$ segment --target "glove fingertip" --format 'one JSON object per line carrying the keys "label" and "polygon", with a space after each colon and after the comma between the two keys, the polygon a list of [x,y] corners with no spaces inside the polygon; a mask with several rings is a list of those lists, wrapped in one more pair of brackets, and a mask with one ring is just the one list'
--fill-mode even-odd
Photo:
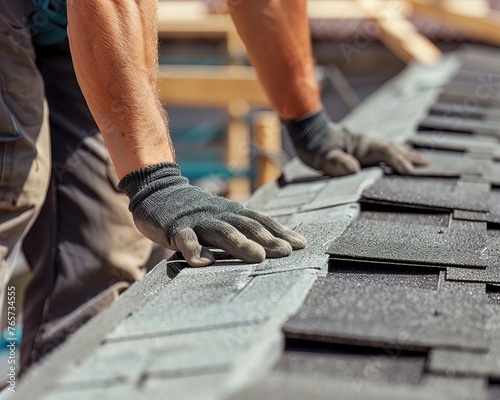
{"label": "glove fingertip", "polygon": [[190,266],[195,267],[202,267],[210,265],[214,263],[215,259],[213,254],[210,250],[205,247],[203,247],[199,255],[197,256],[193,256],[189,259],[186,260]]}
{"label": "glove fingertip", "polygon": [[429,164],[429,163],[428,159],[424,156],[419,154],[415,155],[412,158],[413,163],[417,165],[422,165],[424,166]]}
{"label": "glove fingertip", "polygon": [[347,153],[340,149],[335,149],[327,154],[326,158],[326,162],[324,163],[323,170],[325,173],[331,176],[341,176],[346,175],[353,174],[360,171],[361,167],[360,163],[355,157]]}
{"label": "glove fingertip", "polygon": [[287,239],[287,240],[290,244],[291,245],[293,250],[299,250],[305,248],[307,245],[307,239],[303,236],[296,232],[292,231],[291,232],[291,233]]}
{"label": "glove fingertip", "polygon": [[264,261],[266,257],[266,252],[264,248],[260,245],[252,241],[248,241],[248,243],[243,244],[238,251],[242,254],[241,259],[247,262],[256,263],[260,263]]}
{"label": "glove fingertip", "polygon": [[266,258],[276,258],[289,256],[293,250],[291,244],[284,240],[276,238],[270,245],[269,247],[265,247],[266,253]]}

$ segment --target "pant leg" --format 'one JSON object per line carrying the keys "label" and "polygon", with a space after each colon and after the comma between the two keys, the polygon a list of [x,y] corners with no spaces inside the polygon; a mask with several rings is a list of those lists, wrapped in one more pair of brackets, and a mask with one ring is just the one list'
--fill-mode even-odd
{"label": "pant leg", "polygon": [[47,187],[50,167],[50,147],[48,125],[48,115],[43,96],[43,83],[35,64],[35,58],[29,31],[25,26],[22,1],[0,0],[0,302],[11,274],[14,247],[21,241],[38,214],[44,200]]}
{"label": "pant leg", "polygon": [[24,242],[24,251],[30,264],[34,267],[33,276],[26,289],[22,354],[23,371],[31,364],[36,362],[65,340],[69,335],[110,302],[131,283],[141,278],[145,272],[144,266],[151,251],[151,242],[140,234],[133,223],[126,196],[117,189],[117,178],[104,143],[76,81],[67,40],[57,45],[37,48],[37,63],[45,81],[46,95],[49,104],[53,162],[51,187],[42,214]]}

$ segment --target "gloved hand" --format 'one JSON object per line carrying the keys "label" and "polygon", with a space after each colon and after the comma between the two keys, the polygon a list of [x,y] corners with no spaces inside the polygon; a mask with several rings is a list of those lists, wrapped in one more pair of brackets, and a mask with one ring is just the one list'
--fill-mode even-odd
{"label": "gloved hand", "polygon": [[289,255],[293,249],[300,249],[306,247],[306,239],[299,234],[286,228],[268,216],[247,208],[241,204],[221,197],[209,194],[194,186],[190,185],[187,179],[181,176],[179,166],[175,163],[162,163],[132,171],[119,182],[119,187],[130,199],[129,207],[137,227],[148,239],[175,251],[180,251],[191,266],[205,266],[214,262],[213,254],[204,246],[210,246],[222,249],[233,256],[248,262],[261,262],[266,257],[281,257]]}
{"label": "gloved hand", "polygon": [[329,175],[336,176],[351,174],[359,171],[361,167],[373,166],[384,162],[398,173],[407,174],[412,172],[414,164],[422,165],[427,163],[425,157],[405,145],[385,141],[381,139],[371,138],[359,133],[352,133],[346,128],[332,122],[324,110],[319,110],[285,122],[298,156],[304,163]]}

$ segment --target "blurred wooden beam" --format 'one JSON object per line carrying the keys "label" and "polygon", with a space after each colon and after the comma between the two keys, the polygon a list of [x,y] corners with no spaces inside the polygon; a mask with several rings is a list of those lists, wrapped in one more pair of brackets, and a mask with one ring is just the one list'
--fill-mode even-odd
{"label": "blurred wooden beam", "polygon": [[281,167],[280,156],[282,151],[281,124],[278,116],[275,112],[269,111],[261,111],[256,114],[253,121],[254,142],[256,150],[255,165],[254,188],[256,189],[269,182],[277,179],[281,173]]}
{"label": "blurred wooden beam", "polygon": [[466,15],[471,16],[481,17],[488,16],[491,11],[490,5],[488,0],[439,0],[435,3],[450,9],[453,9],[455,12]]}
{"label": "blurred wooden beam", "polygon": [[[310,19],[373,19],[373,15],[370,11],[366,10],[364,6],[355,1],[349,0],[308,0],[308,15]],[[403,1],[399,1],[397,7],[399,13],[405,17],[409,16],[412,10],[410,5]]]}
{"label": "blurred wooden beam", "polygon": [[[308,0],[307,5],[308,15],[310,19],[371,19],[370,14],[362,7],[353,0]],[[407,16],[411,14],[411,7],[402,0],[399,8],[404,15]],[[228,13],[227,6],[222,1],[213,13],[221,14]]]}
{"label": "blurred wooden beam", "polygon": [[225,161],[229,170],[237,174],[243,174],[243,176],[235,176],[231,178],[228,183],[226,196],[231,199],[240,201],[245,200],[251,195],[251,182],[249,176],[244,176],[250,169],[250,128],[246,120],[250,111],[250,105],[244,100],[238,99],[230,102],[227,108],[229,119],[225,141]]}
{"label": "blurred wooden beam", "polygon": [[[448,2],[425,0],[408,0],[412,5],[416,12],[428,14],[430,18],[436,18],[454,25],[458,28],[473,35],[479,39],[495,45],[500,45],[500,12],[491,9],[485,16],[484,11],[469,12],[473,6],[469,5],[468,7],[453,5]],[[479,10],[485,10],[480,7]]]}
{"label": "blurred wooden beam", "polygon": [[398,3],[392,1],[370,0],[358,0],[358,2],[372,17],[380,30],[380,40],[399,57],[402,61],[407,62],[416,61],[420,63],[432,65],[438,61],[442,56],[441,51],[426,37],[417,32],[417,28],[406,19],[398,10]]}
{"label": "blurred wooden beam", "polygon": [[[219,8],[217,13],[212,12],[206,3],[199,1],[159,1],[158,8],[158,29],[160,38],[213,38],[226,40],[228,51],[231,56],[238,58],[246,53],[245,47],[238,34],[230,16],[225,12],[224,8]],[[321,20],[364,19],[373,20],[373,15],[357,2],[350,0],[308,0],[308,15],[310,19]],[[399,13],[404,17],[411,14],[412,9],[407,2],[400,0],[397,7]]]}
{"label": "blurred wooden beam", "polygon": [[160,1],[158,5],[158,29],[160,38],[218,38],[226,40],[228,52],[233,56],[236,57],[246,53],[245,47],[236,31],[235,27],[229,15],[211,13],[206,3],[196,1],[192,2],[174,1]]}
{"label": "blurred wooden beam", "polygon": [[254,67],[242,66],[170,66],[160,65],[159,70],[158,85],[161,100],[166,103],[190,106],[226,106],[236,99],[242,99],[255,106],[269,106],[269,101],[257,78]]}

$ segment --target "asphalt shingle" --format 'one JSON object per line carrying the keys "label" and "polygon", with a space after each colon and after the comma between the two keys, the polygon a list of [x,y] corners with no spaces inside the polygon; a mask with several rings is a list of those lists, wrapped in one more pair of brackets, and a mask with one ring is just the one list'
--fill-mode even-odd
{"label": "asphalt shingle", "polygon": [[493,156],[500,155],[500,144],[496,139],[490,138],[477,137],[472,135],[464,135],[445,132],[430,132],[422,131],[408,139],[410,140],[408,141],[417,147],[428,149],[436,149],[454,151],[459,153],[463,152]]}
{"label": "asphalt shingle", "polygon": [[464,154],[454,152],[437,150],[421,150],[420,152],[425,156],[428,161],[428,165],[422,166],[417,166],[411,174],[416,176],[439,177],[460,177],[464,175],[474,175],[480,177],[487,173],[488,169],[492,167],[492,161],[488,160],[482,160],[470,157]]}
{"label": "asphalt shingle", "polygon": [[[328,251],[335,259],[344,258],[349,259],[372,260],[433,266],[440,265],[451,265],[467,267],[487,268],[488,264],[488,257],[492,256],[487,251],[487,244],[486,224],[480,222],[458,221],[453,220],[449,227],[443,227],[442,223],[447,220],[446,214],[442,216],[418,214],[375,213],[363,212],[357,220],[353,221],[341,236],[330,245]],[[388,215],[386,220],[378,219],[384,215]],[[436,225],[436,221],[441,221],[440,225]]]}
{"label": "asphalt shingle", "polygon": [[[265,279],[250,278],[242,280],[235,278],[232,285],[227,286],[223,296],[215,300],[205,297],[202,289],[206,284],[203,272],[199,270],[187,269],[184,282],[178,281],[179,292],[175,289],[162,292],[152,301],[145,306],[141,310],[122,322],[116,329],[107,336],[107,341],[127,340],[146,336],[153,337],[182,333],[260,324],[266,321],[277,309],[290,302],[293,310],[293,302],[300,298],[300,289],[307,293],[308,289],[317,276],[308,270],[295,271],[276,277],[272,276]],[[224,275],[220,269],[214,268],[213,278],[207,278],[210,283],[219,282],[225,278],[214,278]],[[193,304],[182,298],[184,292],[189,292],[194,296],[198,296],[205,300],[196,300]],[[263,290],[271,288],[275,290],[273,296],[262,296]],[[247,300],[246,293],[261,290],[261,295],[252,296]],[[272,282],[279,280],[280,284],[272,286]],[[194,286],[198,278],[201,286]],[[298,293],[293,291],[298,287]]]}
{"label": "asphalt shingle", "polygon": [[305,378],[336,379],[342,379],[348,381],[364,381],[368,383],[374,381],[394,385],[402,384],[411,385],[418,385],[425,368],[427,356],[425,353],[417,353],[403,352],[399,350],[368,348],[363,347],[323,344],[312,345],[306,342],[302,346],[300,341],[291,347],[287,346],[284,355],[276,367],[276,370],[284,373],[301,375]]}
{"label": "asphalt shingle", "polygon": [[335,221],[327,224],[306,224],[298,226],[296,230],[304,236],[308,241],[307,247],[303,250],[292,253],[289,257],[280,259],[266,260],[262,263],[255,266],[253,274],[265,274],[303,269],[316,269],[321,270],[326,273],[328,261],[328,257],[326,250],[329,242],[341,235],[349,225],[351,221],[347,219]]}
{"label": "asphalt shingle", "polygon": [[380,203],[383,204],[425,208],[451,211],[457,209],[480,212],[490,210],[490,185],[483,183],[478,183],[459,181],[454,179],[413,177],[387,176],[363,191],[362,196],[363,201]]}
{"label": "asphalt shingle", "polygon": [[[357,400],[361,399],[380,400],[456,400],[456,393],[451,393],[444,388],[412,386],[408,385],[402,386],[373,383],[368,385],[364,382],[348,382],[338,379],[305,379],[300,375],[279,373],[275,372],[264,381],[253,384],[232,396],[229,400],[252,400],[260,398],[278,400],[302,400],[308,398],[319,400],[331,400],[333,395],[340,399],[347,400]],[[467,400],[487,400],[476,391],[475,397],[471,397]],[[465,400],[462,396],[461,400]]]}
{"label": "asphalt shingle", "polygon": [[375,262],[371,261],[363,262],[348,260],[334,260],[330,260],[329,273],[325,279],[330,279],[332,283],[341,281],[356,282],[367,284],[374,284],[395,285],[405,287],[409,287],[436,290],[438,289],[440,273],[438,269],[426,268],[419,268],[409,265],[403,266],[391,265],[381,262]]}
{"label": "asphalt shingle", "polygon": [[461,375],[485,377],[500,379],[500,351],[483,353],[441,349],[437,349],[430,352],[428,367],[430,371],[437,373],[444,374],[448,376]]}
{"label": "asphalt shingle", "polygon": [[317,280],[302,308],[283,327],[288,338],[387,347],[396,344],[398,349],[458,348],[484,350],[488,348],[490,339],[485,328],[491,314],[486,308],[486,296],[462,296],[456,292],[445,291],[437,292],[427,290],[343,282],[333,285],[329,281]]}

